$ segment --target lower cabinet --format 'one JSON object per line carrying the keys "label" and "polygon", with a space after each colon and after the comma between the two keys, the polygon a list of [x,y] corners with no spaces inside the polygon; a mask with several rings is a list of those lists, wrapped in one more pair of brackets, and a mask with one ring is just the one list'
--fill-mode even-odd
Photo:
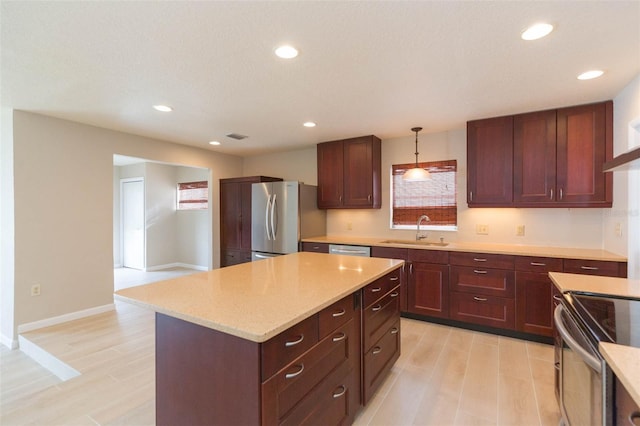
{"label": "lower cabinet", "polygon": [[515,300],[512,298],[508,298],[496,296],[478,295],[471,293],[455,292],[451,292],[451,309],[450,314],[452,319],[464,322],[506,329],[514,329],[515,321]]}
{"label": "lower cabinet", "polygon": [[408,269],[407,302],[407,312],[441,318],[449,318],[449,253],[445,251],[418,250],[410,249],[408,253],[409,264]]}
{"label": "lower cabinet", "polygon": [[222,250],[221,257],[221,266],[230,266],[247,262],[251,262],[251,251],[243,250],[237,250],[228,249]]}

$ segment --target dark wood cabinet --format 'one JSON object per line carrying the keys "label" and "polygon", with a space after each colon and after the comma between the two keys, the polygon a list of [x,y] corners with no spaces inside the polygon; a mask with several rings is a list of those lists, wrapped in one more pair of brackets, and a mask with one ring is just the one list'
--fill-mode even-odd
{"label": "dark wood cabinet", "polygon": [[612,101],[598,103],[467,122],[468,188],[468,205],[474,207],[612,207],[613,176],[602,171],[604,163],[613,157],[613,105]]}
{"label": "dark wood cabinet", "polygon": [[318,208],[322,209],[337,208],[381,208],[381,140],[374,135],[360,137],[317,144]]}
{"label": "dark wood cabinet", "polygon": [[627,262],[621,262],[601,261],[578,259],[565,259],[563,272],[568,273],[582,274],[589,275],[608,276],[626,278],[627,276]]}
{"label": "dark wood cabinet", "polygon": [[467,123],[467,201],[469,206],[510,206],[513,201],[513,117],[508,116],[471,121]]}
{"label": "dark wood cabinet", "polygon": [[400,355],[400,308],[399,299],[400,295],[399,268],[368,285],[363,290],[362,319],[363,386],[362,391],[363,404],[368,404],[375,392],[382,384],[394,364]]}
{"label": "dark wood cabinet", "polygon": [[253,176],[249,177],[220,179],[220,245],[221,251],[220,262],[222,267],[251,261],[251,185],[254,183],[272,181],[279,181],[283,179],[261,176]]}
{"label": "dark wood cabinet", "polygon": [[408,302],[407,311],[416,314],[434,317],[449,318],[449,252],[443,251],[417,250],[410,249],[408,253],[409,264],[408,273],[407,298]]}
{"label": "dark wood cabinet", "polygon": [[329,244],[325,243],[303,242],[302,243],[302,251],[307,252],[328,253],[329,253]]}
{"label": "dark wood cabinet", "polygon": [[407,295],[407,274],[408,268],[407,264],[408,258],[408,249],[401,248],[387,247],[371,246],[371,257],[397,259],[404,260],[405,263],[399,271],[400,275],[400,312],[408,312]]}

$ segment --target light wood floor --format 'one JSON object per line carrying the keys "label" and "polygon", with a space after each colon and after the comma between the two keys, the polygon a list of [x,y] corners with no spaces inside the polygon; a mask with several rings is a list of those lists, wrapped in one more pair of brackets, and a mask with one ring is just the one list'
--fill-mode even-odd
{"label": "light wood floor", "polygon": [[[559,417],[553,389],[553,350],[549,346],[411,320],[402,319],[402,356],[381,389],[356,420],[356,425],[558,425]],[[119,301],[115,311],[27,333],[23,336],[82,373],[79,377],[63,382],[19,351],[10,351],[3,347],[0,353],[0,424],[5,425],[154,425],[154,315],[150,312]]]}

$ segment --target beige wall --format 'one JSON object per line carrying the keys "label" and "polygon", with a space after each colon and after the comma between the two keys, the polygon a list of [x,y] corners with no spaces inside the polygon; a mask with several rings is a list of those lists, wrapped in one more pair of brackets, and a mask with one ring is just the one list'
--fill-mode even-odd
{"label": "beige wall", "polygon": [[[99,128],[30,113],[15,111],[13,126],[15,181],[15,324],[18,325],[112,303],[113,281],[113,155],[118,154],[175,164],[206,168],[212,171],[212,200],[219,200],[219,179],[241,175],[242,169],[242,158],[213,153],[209,151]],[[208,244],[212,251],[214,268],[219,265],[219,209],[217,203],[213,203],[211,222],[212,235]],[[30,297],[30,286],[35,283],[41,284],[42,296]],[[3,281],[3,286],[11,284]]]}
{"label": "beige wall", "polygon": [[15,251],[14,240],[14,190],[13,185],[14,181],[13,148],[13,110],[2,106],[0,113],[0,343],[13,349],[17,346],[17,339],[14,334],[15,326],[13,311],[14,295],[14,255]]}
{"label": "beige wall", "polygon": [[317,185],[317,178],[316,147],[314,147],[304,149],[249,157],[244,157],[243,170],[243,176],[250,176],[259,175],[283,178],[285,180],[295,180],[303,182],[310,185]]}

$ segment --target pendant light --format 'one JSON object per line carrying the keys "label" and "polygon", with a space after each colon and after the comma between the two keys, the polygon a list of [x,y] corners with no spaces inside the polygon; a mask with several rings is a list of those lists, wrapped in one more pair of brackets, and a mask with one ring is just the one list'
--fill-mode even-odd
{"label": "pendant light", "polygon": [[410,130],[416,133],[415,146],[415,156],[416,158],[415,163],[415,167],[406,171],[403,175],[402,179],[405,181],[423,181],[430,180],[430,173],[426,170],[420,167],[418,163],[418,132],[423,129],[420,127],[415,127]]}

